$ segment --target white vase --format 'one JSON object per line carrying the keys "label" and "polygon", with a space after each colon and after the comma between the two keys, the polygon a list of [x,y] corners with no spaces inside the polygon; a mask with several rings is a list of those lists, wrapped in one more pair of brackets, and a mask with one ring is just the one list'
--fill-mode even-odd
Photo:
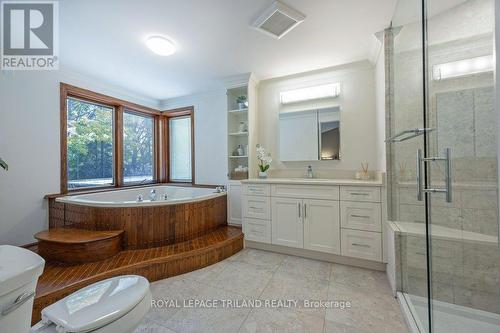
{"label": "white vase", "polygon": [[262,179],[266,179],[268,175],[267,172],[264,172],[260,171],[259,174],[259,178]]}

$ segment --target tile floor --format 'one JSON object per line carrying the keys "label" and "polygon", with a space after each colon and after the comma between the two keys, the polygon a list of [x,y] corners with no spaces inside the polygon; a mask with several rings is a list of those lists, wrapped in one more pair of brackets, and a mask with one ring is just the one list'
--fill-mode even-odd
{"label": "tile floor", "polygon": [[177,300],[179,305],[184,304],[184,300],[246,300],[299,300],[299,306],[303,300],[325,300],[348,301],[352,304],[350,308],[325,308],[285,307],[269,308],[261,307],[199,308],[189,308],[181,306],[166,306],[151,309],[135,333],[153,333],[214,332],[218,333],[245,332],[302,332],[361,333],[408,333],[397,300],[393,298],[386,278],[385,273],[280,254],[250,249],[245,249],[232,257],[212,266],[182,275],[152,283],[151,288],[154,300]]}

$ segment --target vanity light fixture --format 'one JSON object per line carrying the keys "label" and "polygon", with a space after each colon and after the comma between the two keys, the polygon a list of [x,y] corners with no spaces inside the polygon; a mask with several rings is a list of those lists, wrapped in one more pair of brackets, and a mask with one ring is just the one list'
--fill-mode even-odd
{"label": "vanity light fixture", "polygon": [[436,81],[453,78],[488,72],[492,72],[494,69],[494,60],[492,55],[486,55],[488,56],[483,56],[472,58],[451,62],[435,65],[433,67],[433,80]]}
{"label": "vanity light fixture", "polygon": [[148,38],[147,37],[146,44],[151,51],[159,55],[163,56],[167,56],[172,55],[177,50],[173,41],[165,37],[161,36],[152,36]]}
{"label": "vanity light fixture", "polygon": [[280,98],[281,104],[287,104],[301,102],[311,100],[327,98],[334,98],[340,96],[340,83],[333,83],[329,84],[321,85],[316,86],[298,89],[280,92]]}

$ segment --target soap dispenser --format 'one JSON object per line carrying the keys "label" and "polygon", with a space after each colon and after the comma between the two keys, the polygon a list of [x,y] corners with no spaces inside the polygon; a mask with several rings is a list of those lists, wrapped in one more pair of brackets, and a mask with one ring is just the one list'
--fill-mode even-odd
{"label": "soap dispenser", "polygon": [[307,171],[307,178],[311,178],[310,179],[314,178],[313,169],[312,171],[312,167],[313,166],[309,165]]}

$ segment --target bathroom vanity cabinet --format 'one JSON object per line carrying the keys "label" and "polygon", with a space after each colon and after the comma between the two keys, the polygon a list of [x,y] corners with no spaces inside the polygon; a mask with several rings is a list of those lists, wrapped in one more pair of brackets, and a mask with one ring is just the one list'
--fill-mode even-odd
{"label": "bathroom vanity cabinet", "polygon": [[382,182],[376,181],[284,179],[250,180],[242,181],[242,203],[243,231],[247,241],[294,249],[299,249],[378,262],[383,262],[382,249]]}

